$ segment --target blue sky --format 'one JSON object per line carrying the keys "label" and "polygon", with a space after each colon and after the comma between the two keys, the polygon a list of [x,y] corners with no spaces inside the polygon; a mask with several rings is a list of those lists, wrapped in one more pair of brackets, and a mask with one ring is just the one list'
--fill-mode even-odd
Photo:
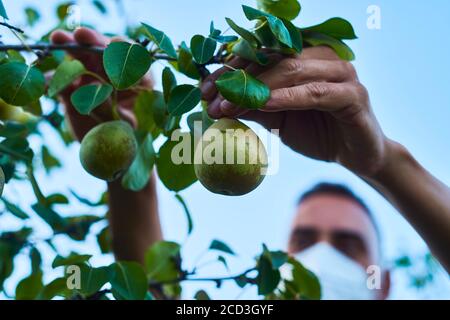
{"label": "blue sky", "polygon": [[[436,0],[420,3],[415,1],[359,0],[336,1],[328,0],[302,0],[302,14],[294,22],[300,26],[315,24],[334,16],[346,18],[354,25],[359,39],[349,43],[357,56],[355,63],[361,81],[369,90],[373,108],[387,136],[404,144],[427,169],[445,183],[450,185],[450,147],[450,127],[447,122],[450,117],[450,43],[446,41],[450,18],[450,1]],[[298,195],[313,184],[322,180],[346,183],[365,199],[373,210],[382,230],[384,252],[387,261],[405,253],[415,256],[426,252],[426,246],[420,238],[396,211],[378,194],[357,177],[339,166],[310,160],[283,147],[280,156],[280,169],[277,175],[267,177],[261,187],[246,197],[231,198],[210,194],[198,183],[182,193],[194,217],[194,234],[186,241],[186,223],[182,209],[172,194],[159,183],[160,212],[165,238],[185,243],[183,251],[186,266],[192,266],[197,257],[207,248],[212,239],[219,239],[228,243],[240,256],[228,260],[233,274],[249,268],[264,242],[272,249],[285,249],[288,229]],[[208,32],[209,22],[214,19],[216,26],[226,30],[224,18],[229,16],[239,24],[250,26],[240,8],[240,4],[254,5],[254,1],[233,0],[221,1],[198,0],[194,1],[168,0],[163,1],[125,0],[126,13],[118,13],[113,1],[107,1],[112,12],[108,18],[102,17],[89,6],[89,1],[80,1],[83,22],[95,25],[100,31],[121,33],[125,14],[134,23],[143,21],[162,29],[178,44],[195,34]],[[48,193],[70,187],[93,200],[104,187],[103,183],[91,177],[82,170],[78,160],[78,146],[74,145],[67,152],[47,128],[43,128],[54,152],[64,159],[65,171],[56,171],[48,178],[41,172],[37,178],[44,181],[44,191]],[[408,287],[403,274],[395,273],[392,298],[450,298],[450,279],[442,272],[435,284],[425,291],[419,292]],[[13,22],[23,23],[24,19],[21,9],[30,5],[40,8],[44,21],[29,33],[37,37],[55,23],[53,8],[58,1],[6,0],[5,4]],[[185,285],[185,297],[192,297],[198,287],[205,288],[215,298],[255,298],[255,291],[249,290],[243,293],[231,282],[218,291],[210,284]],[[19,199],[25,205],[35,201],[27,184],[17,184],[7,189],[9,199]],[[368,16],[366,11],[369,4],[381,7],[381,30],[369,30],[366,25]],[[71,249],[82,250],[96,254],[95,237],[91,236],[85,245],[75,245],[62,239],[58,242],[62,252],[67,254]],[[29,272],[26,257],[19,257],[16,261],[20,267],[7,287],[11,291],[15,282]],[[5,215],[0,218],[0,231],[12,229],[20,225],[19,221]],[[202,269],[202,276],[228,274],[220,264]],[[50,229],[35,218],[29,225],[37,226],[41,237],[49,236]],[[87,213],[85,208],[74,205],[60,211]],[[93,261],[100,264],[110,262],[112,257],[100,257]],[[158,75],[163,65],[157,64],[151,68]],[[214,259],[214,255],[206,255],[202,261]],[[52,255],[43,245],[40,249]]]}

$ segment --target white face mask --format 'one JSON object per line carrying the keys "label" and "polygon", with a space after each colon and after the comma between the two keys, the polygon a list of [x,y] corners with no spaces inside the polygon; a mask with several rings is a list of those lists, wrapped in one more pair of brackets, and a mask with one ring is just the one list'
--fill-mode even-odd
{"label": "white face mask", "polygon": [[[370,290],[367,286],[367,275],[363,267],[327,243],[321,242],[295,255],[295,258],[318,277],[322,288],[322,300],[373,300],[376,296],[376,290]],[[289,268],[281,268],[282,276],[287,279],[292,279],[292,273]]]}

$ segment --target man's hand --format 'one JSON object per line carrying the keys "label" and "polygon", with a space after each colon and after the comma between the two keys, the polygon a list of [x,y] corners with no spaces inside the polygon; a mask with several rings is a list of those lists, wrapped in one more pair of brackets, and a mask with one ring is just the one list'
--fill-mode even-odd
{"label": "man's hand", "polygon": [[301,55],[288,57],[271,56],[272,64],[267,67],[262,67],[247,63],[238,58],[231,62],[232,66],[243,68],[254,74],[271,88],[272,92],[271,98],[263,109],[256,111],[248,111],[234,106],[219,95],[212,84],[221,74],[229,69],[223,68],[212,74],[204,83],[202,89],[204,97],[209,103],[209,113],[213,118],[228,117],[237,117],[258,122],[268,129],[280,129],[280,136],[283,142],[294,150],[311,158],[339,163],[361,176],[372,176],[384,165],[387,141],[371,109],[367,91],[358,80],[353,64],[340,60],[332,50],[326,47],[306,48]]}
{"label": "man's hand", "polygon": [[[70,98],[72,93],[81,86],[92,83],[97,83],[98,80],[86,74],[74,83],[61,94],[61,98],[66,108],[66,113],[76,137],[81,140],[88,131],[99,123],[98,121],[105,121],[112,120],[111,102],[107,102],[95,110],[92,117],[80,115],[72,106]],[[124,41],[119,38],[108,38],[98,33],[91,29],[83,28],[79,28],[74,33],[70,33],[59,30],[52,33],[51,37],[51,41],[56,44],[76,43],[83,45],[105,47],[112,41]],[[69,53],[76,59],[80,60],[84,65],[86,69],[99,75],[106,79],[106,75],[103,66],[102,56],[98,54],[84,51],[73,51]],[[121,117],[135,126],[136,121],[132,111],[136,94],[134,91],[121,91],[118,96],[118,110]],[[145,77],[142,81],[141,86],[151,87],[152,83],[150,77]]]}

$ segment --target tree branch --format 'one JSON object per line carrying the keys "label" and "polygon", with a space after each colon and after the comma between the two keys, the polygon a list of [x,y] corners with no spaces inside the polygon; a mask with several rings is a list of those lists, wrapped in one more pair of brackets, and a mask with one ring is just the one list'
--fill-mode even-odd
{"label": "tree branch", "polygon": [[187,273],[178,278],[167,281],[151,281],[149,284],[150,287],[158,287],[162,285],[179,283],[182,282],[186,281],[199,282],[214,282],[219,283],[223,281],[231,280],[235,280],[243,276],[245,276],[249,273],[256,270],[256,268],[250,268],[244,272],[237,275],[231,276],[222,277],[214,278],[191,278],[187,276],[192,275],[192,273]]}
{"label": "tree branch", "polygon": [[93,53],[99,53],[99,54],[103,53],[104,49],[103,47],[87,46],[76,44],[44,44],[22,45],[14,45],[0,44],[0,51],[14,50],[19,51],[37,50],[50,51],[60,50],[77,51],[89,51]]}

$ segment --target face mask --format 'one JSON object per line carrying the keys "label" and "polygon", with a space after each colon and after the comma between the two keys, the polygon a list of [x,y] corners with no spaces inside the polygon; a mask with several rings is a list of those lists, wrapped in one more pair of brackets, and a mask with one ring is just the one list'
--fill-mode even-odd
{"label": "face mask", "polygon": [[[366,283],[367,279],[367,275],[363,267],[334,248],[330,245],[322,242],[314,245],[296,255],[295,258],[318,277],[321,284],[323,300],[370,300],[375,299],[376,290],[369,290]],[[282,276],[287,279],[292,279],[292,272],[287,268],[281,269]]]}

